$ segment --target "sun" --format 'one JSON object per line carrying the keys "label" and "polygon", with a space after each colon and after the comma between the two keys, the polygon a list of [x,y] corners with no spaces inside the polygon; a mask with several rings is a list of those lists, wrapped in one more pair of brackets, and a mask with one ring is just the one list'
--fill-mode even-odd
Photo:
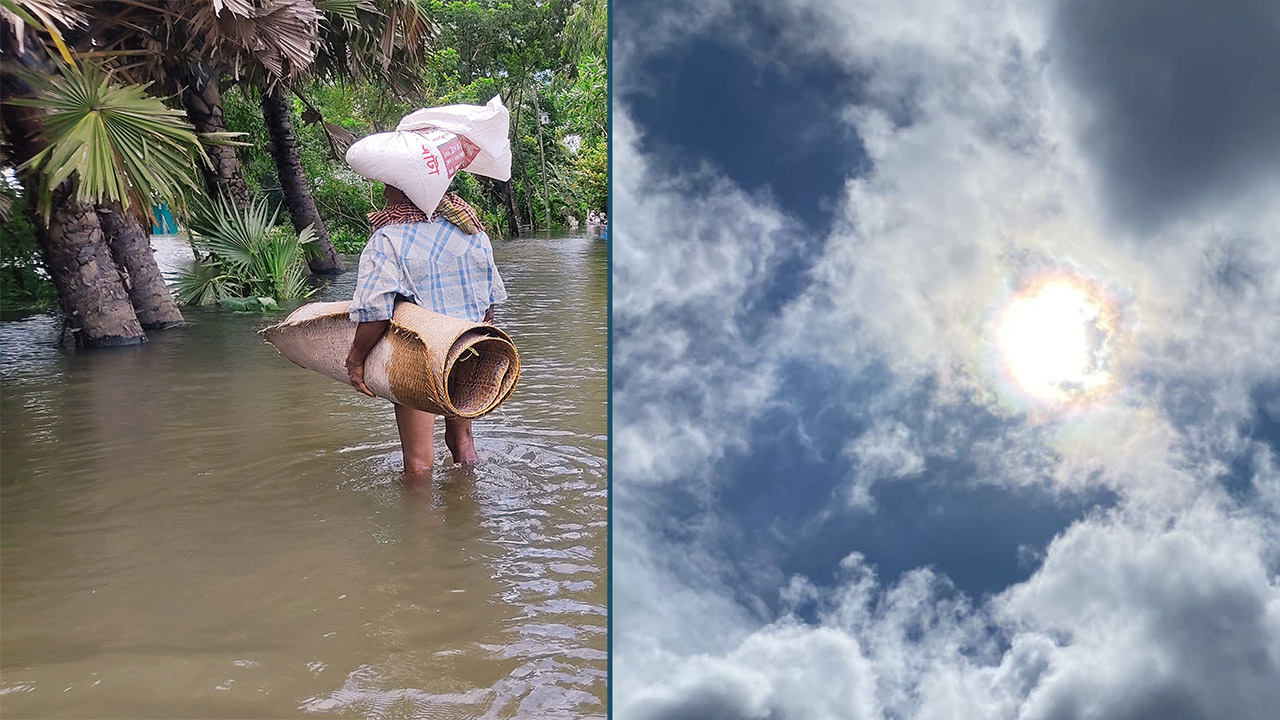
{"label": "sun", "polygon": [[1028,288],[1013,298],[1001,313],[996,325],[996,342],[1006,370],[1013,381],[1026,393],[1040,400],[1057,403],[1073,403],[1093,396],[1110,385],[1112,380],[1110,368],[1112,325],[1109,309],[1099,294],[1081,282],[1070,279],[1054,279]]}

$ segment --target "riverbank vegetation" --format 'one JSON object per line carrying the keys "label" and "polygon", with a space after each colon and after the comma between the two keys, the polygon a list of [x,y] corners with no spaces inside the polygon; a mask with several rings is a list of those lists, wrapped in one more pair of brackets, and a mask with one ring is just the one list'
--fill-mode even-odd
{"label": "riverbank vegetation", "polygon": [[[264,235],[296,249],[307,246],[310,272],[342,272],[340,253],[360,251],[367,233],[365,214],[381,204],[381,188],[353,174],[341,159],[352,141],[368,133],[393,129],[402,115],[421,107],[453,103],[483,103],[498,94],[512,113],[513,173],[508,183],[460,174],[453,188],[478,209],[490,234],[513,236],[569,224],[607,208],[607,4],[606,0],[471,1],[409,0],[0,0],[0,167],[5,173],[0,201],[0,277],[4,307],[48,303],[55,293],[70,330],[82,346],[140,343],[148,331],[182,323],[181,314],[153,259],[147,239],[153,203],[166,203],[186,229],[201,225],[192,208],[219,208],[231,218],[254,213],[251,197],[287,226]],[[278,275],[269,295],[244,266],[206,243],[193,274],[226,279],[178,298],[185,302],[287,296],[295,278]],[[294,252],[282,264],[302,272]]]}
{"label": "riverbank vegetation", "polygon": [[317,237],[310,226],[298,233],[277,225],[278,212],[272,210],[267,199],[259,197],[240,207],[225,197],[214,203],[202,203],[194,208],[190,216],[192,243],[200,257],[191,269],[179,273],[176,285],[178,301],[185,304],[207,305],[220,304],[241,309],[251,306],[269,308],[275,306],[277,300],[309,297],[315,291],[308,283],[307,263],[308,249]]}

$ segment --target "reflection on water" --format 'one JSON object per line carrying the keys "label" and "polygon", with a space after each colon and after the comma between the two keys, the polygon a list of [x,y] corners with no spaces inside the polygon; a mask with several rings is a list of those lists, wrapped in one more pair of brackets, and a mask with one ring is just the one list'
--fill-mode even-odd
{"label": "reflection on water", "polygon": [[[506,406],[474,424],[482,464],[472,470],[446,466],[444,442],[432,484],[409,488],[400,483],[400,457],[391,406],[286,362],[253,333],[275,318],[199,309],[186,311],[189,327],[157,334],[142,346],[88,354],[56,350],[57,326],[48,314],[0,324],[0,568],[0,714],[6,717],[254,717],[311,715],[361,717],[581,717],[604,716],[606,627],[606,270],[603,244],[579,237],[498,242],[495,249],[512,297],[497,316],[521,349],[522,383]],[[356,275],[348,272],[316,299],[348,297]],[[185,245],[160,250],[181,263]]]}

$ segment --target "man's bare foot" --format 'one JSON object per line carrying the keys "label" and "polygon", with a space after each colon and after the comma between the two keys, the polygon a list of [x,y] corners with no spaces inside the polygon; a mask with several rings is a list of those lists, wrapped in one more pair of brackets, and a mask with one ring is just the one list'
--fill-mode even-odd
{"label": "man's bare foot", "polygon": [[474,448],[474,444],[472,439],[468,437],[465,442],[460,444],[458,449],[452,452],[454,464],[469,466],[478,463],[478,456]]}
{"label": "man's bare foot", "polygon": [[447,418],[445,424],[445,436],[446,444],[452,455],[455,464],[468,465],[475,464],[478,460],[471,431],[471,421],[453,418]]}

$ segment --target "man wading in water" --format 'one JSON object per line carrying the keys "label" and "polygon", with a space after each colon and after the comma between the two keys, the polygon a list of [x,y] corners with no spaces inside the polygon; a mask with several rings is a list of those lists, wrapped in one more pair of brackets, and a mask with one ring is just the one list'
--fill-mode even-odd
{"label": "man wading in water", "polygon": [[[363,394],[375,396],[364,383],[364,363],[371,350],[387,330],[396,299],[404,299],[441,314],[477,322],[493,323],[495,305],[508,297],[494,261],[491,243],[474,210],[455,193],[446,194],[432,215],[421,211],[400,189],[387,185],[384,191],[387,208],[368,214],[374,230],[360,258],[357,285],[350,308],[350,319],[359,324],[345,365],[352,385]],[[407,477],[429,474],[434,464],[434,414],[395,404],[395,413]],[[471,464],[477,461],[469,419],[445,418],[445,441],[455,463]]]}

